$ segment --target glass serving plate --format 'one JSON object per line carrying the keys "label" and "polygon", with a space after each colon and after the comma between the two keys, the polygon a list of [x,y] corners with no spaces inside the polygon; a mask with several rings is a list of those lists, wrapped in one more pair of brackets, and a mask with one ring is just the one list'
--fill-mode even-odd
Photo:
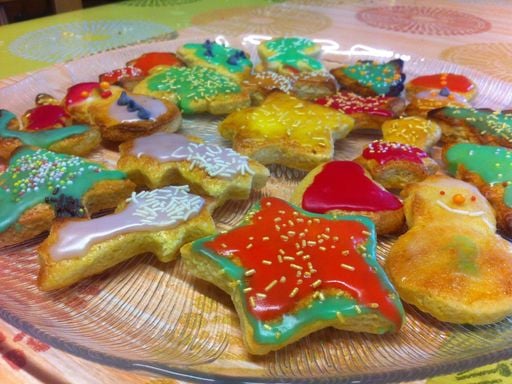
{"label": "glass serving plate", "polygon": [[[100,275],[86,280],[71,288],[49,293],[40,292],[36,286],[38,267],[36,247],[41,238],[21,245],[0,249],[0,317],[25,332],[59,349],[90,360],[128,370],[141,370],[189,381],[230,382],[387,382],[417,379],[469,368],[512,356],[512,317],[489,326],[466,326],[443,323],[406,304],[407,321],[399,333],[381,336],[327,329],[315,333],[279,351],[260,357],[247,355],[242,343],[238,319],[228,296],[212,285],[191,276],[179,260],[164,265],[148,254],[134,258]],[[35,96],[42,92],[62,97],[67,87],[76,82],[96,80],[98,74],[121,66],[142,53],[152,51],[173,51],[186,41],[178,40],[150,43],[99,54],[49,68],[27,76],[18,82],[0,89],[0,107],[20,114],[32,106]],[[512,87],[477,72],[448,63],[402,55],[408,78],[421,74],[449,71],[468,75],[477,83],[480,93],[474,105],[501,109],[511,105]],[[235,226],[253,203],[263,196],[273,195],[286,199],[305,173],[278,166],[270,166],[271,177],[266,187],[246,201],[229,202],[214,213],[219,230]],[[388,60],[401,55],[358,45],[344,52],[334,41],[323,40],[325,62],[330,66],[362,59]],[[204,115],[185,118],[182,131],[225,145],[215,129],[220,118]],[[347,138],[337,142],[335,158],[352,159],[360,153],[362,147],[376,136],[353,133]],[[243,47],[253,54],[260,35],[228,40],[232,45]],[[91,158],[113,165],[118,157],[115,152],[103,149],[94,153]],[[380,262],[385,258],[393,238],[379,240],[378,255]]]}

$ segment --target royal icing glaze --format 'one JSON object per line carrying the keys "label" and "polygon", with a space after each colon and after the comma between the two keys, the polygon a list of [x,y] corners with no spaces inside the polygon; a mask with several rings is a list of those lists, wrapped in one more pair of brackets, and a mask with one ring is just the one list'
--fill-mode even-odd
{"label": "royal icing glaze", "polygon": [[[193,243],[193,249],[210,259],[224,271],[229,278],[237,283],[237,294],[241,296],[243,305],[254,332],[254,338],[261,343],[273,343],[287,340],[304,327],[319,320],[335,320],[375,311],[391,321],[397,330],[402,324],[403,310],[393,289],[375,259],[375,236],[374,227],[370,220],[359,216],[337,217],[308,213],[278,198],[264,198],[250,213],[242,225],[222,234],[202,239]],[[307,304],[298,307],[299,303]]]}
{"label": "royal icing glaze", "polygon": [[362,153],[363,158],[370,160],[374,160],[381,165],[385,164],[391,161],[406,161],[421,164],[424,159],[428,157],[428,154],[419,148],[407,144],[392,142],[388,142],[379,140],[375,140],[364,149]]}
{"label": "royal icing glaze", "polygon": [[198,215],[204,205],[204,198],[188,193],[189,189],[186,185],[181,187],[167,187],[150,191],[144,191],[137,194],[133,193],[126,206],[122,211],[109,215],[85,221],[68,221],[59,228],[57,240],[53,244],[49,250],[52,259],[58,261],[66,259],[81,257],[94,245],[117,236],[129,233],[166,230],[173,228]]}
{"label": "royal icing glaze", "polygon": [[100,83],[96,82],[86,82],[84,83],[79,83],[72,86],[68,89],[64,101],[65,107],[68,108],[75,104],[80,103],[87,100],[90,96],[93,91],[99,88]]}
{"label": "royal icing glaze", "polygon": [[66,112],[64,108],[58,105],[41,105],[31,110],[25,115],[27,122],[25,129],[29,131],[34,131],[48,129],[46,128],[62,127],[66,125],[66,121],[70,118],[69,114]]}
{"label": "royal icing glaze", "polygon": [[438,139],[441,133],[440,127],[435,123],[433,121],[416,116],[410,116],[398,119],[388,120],[383,123],[382,128],[383,136],[385,141],[402,143],[423,148],[428,142]]}
{"label": "royal icing glaze", "polygon": [[100,165],[88,162],[76,156],[64,155],[41,149],[22,148],[11,157],[8,169],[0,177],[0,231],[4,231],[14,224],[25,211],[57,195],[65,195],[78,200],[99,181],[106,180],[121,180],[127,178],[123,172],[104,169]]}
{"label": "royal icing glaze", "polygon": [[183,62],[179,59],[178,59],[174,53],[166,52],[151,52],[144,54],[130,63],[131,66],[140,70],[144,76],[148,75],[151,70],[156,67],[163,66],[173,67],[174,66],[183,66]]}
{"label": "royal icing glaze", "polygon": [[324,213],[335,210],[352,211],[379,211],[396,210],[402,208],[402,204],[399,199],[387,191],[377,184],[366,175],[361,165],[351,161],[332,161],[323,165],[321,171],[315,175],[314,179],[311,184],[305,189],[302,199],[302,208],[308,211],[318,213]]}
{"label": "royal icing glaze", "polygon": [[505,183],[504,202],[508,207],[512,207],[512,150],[501,147],[480,145],[468,143],[459,143],[449,148],[445,155],[445,157],[448,167],[448,171],[452,174],[456,174],[457,168],[461,165],[470,172],[478,174],[485,182],[491,185],[499,183]]}
{"label": "royal icing glaze", "polygon": [[133,79],[141,77],[145,75],[142,69],[129,66],[128,67],[118,68],[106,73],[101,74],[99,77],[100,83],[105,81],[111,84],[114,84],[122,80],[127,79]]}
{"label": "royal icing glaze", "polygon": [[402,84],[405,78],[405,75],[401,73],[403,64],[402,60],[398,59],[383,64],[379,64],[372,61],[360,61],[356,64],[347,66],[342,68],[344,75],[356,81],[360,84],[371,89],[379,95],[383,95],[394,96],[399,94],[403,88]]}
{"label": "royal icing glaze", "polygon": [[287,67],[292,68],[297,71],[318,71],[324,69],[323,64],[317,59],[308,54],[307,52],[312,50],[316,51],[316,43],[307,38],[293,37],[285,37],[263,42],[261,44],[266,50],[270,51],[270,55],[265,55],[262,59],[270,65],[276,65],[279,67]]}
{"label": "royal icing glaze", "polygon": [[123,91],[116,102],[111,104],[109,111],[109,115],[114,119],[125,123],[130,122],[134,122],[142,120],[156,120],[161,116],[167,113],[167,109],[163,102],[155,98],[142,95],[133,95],[129,96]]}
{"label": "royal icing glaze", "polygon": [[382,96],[368,97],[360,96],[354,93],[346,91],[342,91],[333,95],[324,97],[316,100],[317,103],[343,112],[347,114],[363,113],[377,116],[388,117],[393,117],[394,115],[393,111],[388,106],[390,97]]}
{"label": "royal icing glaze", "polygon": [[442,73],[440,74],[426,75],[417,77],[411,80],[411,84],[418,87],[431,88],[438,89],[447,88],[453,92],[459,92],[463,93],[471,91],[474,87],[473,83],[465,76],[449,73]]}
{"label": "royal icing glaze", "polygon": [[252,68],[252,63],[245,53],[241,50],[225,46],[207,40],[201,44],[191,43],[185,44],[182,49],[190,51],[194,57],[211,65],[210,68],[221,67],[229,72],[240,73]]}
{"label": "royal icing glaze", "polygon": [[191,162],[190,169],[197,167],[203,169],[212,177],[233,177],[239,174],[254,174],[254,172],[249,166],[247,156],[242,156],[230,148],[226,148],[213,144],[203,144],[191,142],[185,136],[171,133],[159,132],[152,135],[139,138],[134,140],[130,153],[136,157],[147,156],[152,157],[160,162],[183,161]]}
{"label": "royal icing glaze", "polygon": [[512,115],[495,111],[458,107],[445,107],[441,110],[443,115],[447,117],[465,121],[469,125],[478,131],[478,135],[485,136],[490,135],[495,136],[507,141],[512,145]]}
{"label": "royal icing glaze", "polygon": [[0,110],[0,137],[9,138],[17,138],[24,144],[43,148],[47,148],[57,142],[75,135],[81,134],[87,132],[90,128],[84,125],[77,125],[60,128],[51,129],[36,131],[21,131],[8,129],[8,125],[11,120],[16,119],[16,116],[12,113],[6,110]]}
{"label": "royal icing glaze", "polygon": [[241,92],[240,86],[233,80],[213,70],[198,66],[190,68],[184,67],[172,67],[166,70],[151,76],[147,79],[147,86],[150,91],[157,92],[169,92],[174,94],[178,97],[176,102],[185,113],[190,113],[195,112],[191,105],[198,100],[202,100],[212,98],[221,95],[237,93]]}

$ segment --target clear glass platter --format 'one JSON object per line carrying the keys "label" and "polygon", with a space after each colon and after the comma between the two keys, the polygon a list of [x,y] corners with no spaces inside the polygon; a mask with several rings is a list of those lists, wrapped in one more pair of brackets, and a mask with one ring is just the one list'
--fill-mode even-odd
{"label": "clear glass platter", "polygon": [[[150,255],[142,255],[118,266],[101,275],[86,280],[71,288],[49,293],[40,292],[35,284],[38,267],[36,245],[42,239],[36,239],[26,244],[0,249],[0,317],[25,332],[59,349],[93,361],[129,370],[141,370],[189,381],[230,382],[386,382],[412,380],[470,368],[512,356],[512,317],[490,326],[461,326],[440,322],[406,304],[407,322],[397,334],[381,336],[325,329],[281,350],[262,357],[255,357],[246,353],[242,344],[238,320],[229,297],[215,287],[191,276],[179,260],[165,265]],[[35,96],[42,92],[62,97],[71,84],[83,81],[94,81],[100,73],[119,67],[144,52],[157,51],[173,51],[186,41],[178,40],[151,43],[110,51],[52,67],[27,76],[18,82],[0,89],[0,107],[18,114],[33,106]],[[361,59],[387,60],[400,56],[406,61],[405,71],[409,79],[417,75],[447,71],[466,74],[478,84],[479,92],[475,106],[503,109],[512,105],[512,86],[473,71],[450,63],[413,57],[361,46],[343,50],[333,40],[322,40],[325,50],[324,60],[329,66]],[[305,173],[271,165],[271,179],[261,192],[253,193],[249,201],[229,202],[214,213],[219,230],[235,226],[254,201],[270,195],[286,198]],[[181,132],[197,135],[208,141],[227,145],[217,134],[216,128],[219,118],[206,115],[186,118]],[[360,153],[361,147],[376,136],[353,133],[337,143],[335,158],[352,159]],[[254,45],[261,37],[248,36],[227,41],[254,54]],[[90,157],[111,165],[116,163],[116,153],[102,148]],[[379,240],[378,257],[383,261],[393,238]]]}

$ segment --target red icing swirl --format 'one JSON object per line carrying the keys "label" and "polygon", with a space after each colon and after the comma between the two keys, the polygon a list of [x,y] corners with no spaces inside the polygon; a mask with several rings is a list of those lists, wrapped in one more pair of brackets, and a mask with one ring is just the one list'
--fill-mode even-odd
{"label": "red icing swirl", "polygon": [[34,131],[57,127],[62,127],[66,125],[66,120],[70,117],[63,107],[56,105],[41,105],[29,111],[27,115],[27,123],[25,127],[26,130]]}
{"label": "red icing swirl", "polygon": [[441,73],[443,74],[426,75],[417,77],[411,80],[411,84],[415,86],[428,88],[439,89],[446,87],[451,91],[456,92],[468,92],[472,90],[474,86],[473,84],[466,76],[448,73]]}
{"label": "red icing swirl", "polygon": [[66,108],[72,105],[83,101],[88,98],[90,93],[101,85],[97,82],[85,82],[83,83],[79,83],[72,86],[68,89],[67,93],[64,100]]}
{"label": "red icing swirl", "polygon": [[364,113],[378,116],[389,117],[393,117],[393,111],[389,108],[387,106],[390,97],[382,96],[367,97],[361,96],[351,92],[346,91],[342,91],[335,94],[317,99],[316,102],[321,105],[329,107],[347,114]]}
{"label": "red icing swirl", "polygon": [[382,165],[392,161],[406,161],[421,164],[424,158],[428,157],[427,153],[421,149],[407,144],[381,141],[378,140],[371,143],[363,150],[362,155],[365,159],[378,161],[377,162]]}
{"label": "red icing swirl", "polygon": [[400,327],[401,316],[374,269],[367,263],[364,253],[369,252],[365,247],[370,235],[369,228],[361,222],[353,220],[330,220],[301,213],[284,201],[276,198],[263,198],[261,202],[261,208],[252,218],[250,224],[238,227],[206,243],[206,247],[221,255],[230,254],[232,259],[237,260],[245,270],[247,308],[254,317],[263,321],[273,320],[293,311],[299,302],[309,298],[318,299],[318,292],[335,289],[347,294],[361,304],[378,308],[381,313]]}
{"label": "red icing swirl", "polygon": [[378,185],[366,175],[361,165],[351,161],[332,161],[323,165],[321,170],[314,178],[312,184],[308,186],[304,192],[302,200],[302,207],[308,211],[318,213],[326,213],[334,210],[351,211],[369,211],[373,212],[395,210],[402,208],[402,204],[398,198]]}

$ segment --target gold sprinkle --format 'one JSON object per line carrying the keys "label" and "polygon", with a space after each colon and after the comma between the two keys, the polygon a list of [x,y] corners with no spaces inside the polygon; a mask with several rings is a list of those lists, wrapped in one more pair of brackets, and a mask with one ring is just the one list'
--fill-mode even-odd
{"label": "gold sprinkle", "polygon": [[362,234],[365,235],[370,236],[371,234],[371,232],[364,230],[363,229]]}
{"label": "gold sprinkle", "polygon": [[351,253],[350,252],[349,250],[343,250],[342,253],[342,255],[347,256]]}
{"label": "gold sprinkle", "polygon": [[325,251],[326,251],[326,247],[322,246],[317,247],[320,249],[318,250]]}
{"label": "gold sprinkle", "polygon": [[312,220],[316,223],[320,223],[320,219],[319,218],[315,218]]}
{"label": "gold sprinkle", "polygon": [[285,235],[280,235],[280,237],[284,242],[285,240],[285,242],[289,240],[289,237]]}
{"label": "gold sprinkle", "polygon": [[270,325],[266,324],[265,324],[262,326],[267,330],[271,331],[272,329],[272,327]]}
{"label": "gold sprinkle", "polygon": [[283,260],[290,261],[294,261],[295,259],[294,257],[290,256],[285,256],[284,255]]}
{"label": "gold sprinkle", "polygon": [[371,308],[375,308],[373,309],[379,308],[379,304],[377,303],[370,303],[369,306]]}
{"label": "gold sprinkle", "polygon": [[343,315],[339,312],[336,312],[336,316],[338,320],[342,323],[345,323],[345,319]]}
{"label": "gold sprinkle", "polygon": [[290,298],[292,298],[296,296],[299,290],[296,286],[291,292],[289,295]]}
{"label": "gold sprinkle", "polygon": [[315,246],[317,244],[316,241],[313,241],[309,240],[311,241],[307,241],[307,245],[311,246]]}
{"label": "gold sprinkle", "polygon": [[283,249],[279,249],[278,251],[281,255],[285,255],[285,251]]}
{"label": "gold sprinkle", "polygon": [[299,269],[296,273],[296,277],[299,278],[302,276],[302,273]]}
{"label": "gold sprinkle", "polygon": [[307,272],[304,273],[304,277],[306,278],[310,278],[311,277],[311,273],[307,271]]}
{"label": "gold sprinkle", "polygon": [[304,251],[302,250],[298,251],[296,253],[297,256],[302,256],[304,253]]}
{"label": "gold sprinkle", "polygon": [[223,248],[227,248],[227,245],[224,243],[222,243],[221,246]]}
{"label": "gold sprinkle", "polygon": [[262,293],[256,293],[256,296],[261,299],[265,299],[267,296],[266,294]]}
{"label": "gold sprinkle", "polygon": [[254,297],[252,295],[249,299],[250,304],[253,308],[256,307],[256,302]]}
{"label": "gold sprinkle", "polygon": [[262,260],[262,264],[267,265],[272,265],[272,261],[268,260]]}
{"label": "gold sprinkle", "polygon": [[280,214],[284,214],[287,213],[283,210],[278,210],[278,213]]}
{"label": "gold sprinkle", "polygon": [[294,226],[296,224],[291,220],[292,219],[288,220],[288,224],[291,226]]}
{"label": "gold sprinkle", "polygon": [[244,293],[247,293],[253,290],[253,288],[249,287],[245,288],[243,290]]}
{"label": "gold sprinkle", "polygon": [[249,269],[251,270],[247,270],[244,274],[246,276],[251,276],[255,274],[256,272],[256,270],[254,269]]}
{"label": "gold sprinkle", "polygon": [[339,239],[339,237],[337,236],[333,236],[333,241],[337,242]]}
{"label": "gold sprinkle", "polygon": [[329,233],[331,229],[329,228],[331,227],[326,227],[325,230],[328,234]]}
{"label": "gold sprinkle", "polygon": [[330,239],[330,236],[326,234],[321,234],[320,236],[327,240]]}
{"label": "gold sprinkle", "polygon": [[304,260],[308,260],[312,257],[308,254],[306,255],[305,255],[301,258]]}
{"label": "gold sprinkle", "polygon": [[271,239],[267,236],[263,237],[262,236],[262,241],[268,241]]}
{"label": "gold sprinkle", "polygon": [[287,232],[288,236],[292,237],[295,236],[296,232],[294,231],[289,231]]}
{"label": "gold sprinkle", "polygon": [[352,271],[356,270],[355,269],[355,267],[354,266],[343,263],[341,263],[340,266],[345,269]]}
{"label": "gold sprinkle", "polygon": [[273,280],[272,282],[267,285],[267,286],[263,289],[267,292],[273,288],[278,282],[277,280]]}
{"label": "gold sprinkle", "polygon": [[360,307],[358,306],[360,305],[354,305],[354,307],[357,313],[360,314],[362,313],[362,311]]}
{"label": "gold sprinkle", "polygon": [[324,301],[325,299],[325,297],[323,293],[322,292],[318,292],[318,296],[320,301]]}
{"label": "gold sprinkle", "polygon": [[278,339],[281,337],[281,332],[277,331],[275,334],[275,338]]}
{"label": "gold sprinkle", "polygon": [[311,287],[316,288],[321,285],[322,281],[319,279],[317,280],[311,284]]}
{"label": "gold sprinkle", "polygon": [[279,225],[275,225],[276,232],[277,230],[279,232],[281,228]]}
{"label": "gold sprinkle", "polygon": [[277,222],[275,223],[282,221],[282,218],[278,217],[277,216],[274,220],[274,222]]}
{"label": "gold sprinkle", "polygon": [[279,279],[280,283],[285,283],[286,281],[286,277],[285,276],[281,276],[280,281]]}
{"label": "gold sprinkle", "polygon": [[294,263],[290,264],[290,267],[298,270],[302,270],[303,268],[303,267],[296,264],[292,264]]}
{"label": "gold sprinkle", "polygon": [[283,263],[283,257],[281,255],[277,255],[278,259],[279,264],[280,263]]}
{"label": "gold sprinkle", "polygon": [[253,247],[253,245],[254,244],[250,243],[246,246],[246,249],[249,249]]}

